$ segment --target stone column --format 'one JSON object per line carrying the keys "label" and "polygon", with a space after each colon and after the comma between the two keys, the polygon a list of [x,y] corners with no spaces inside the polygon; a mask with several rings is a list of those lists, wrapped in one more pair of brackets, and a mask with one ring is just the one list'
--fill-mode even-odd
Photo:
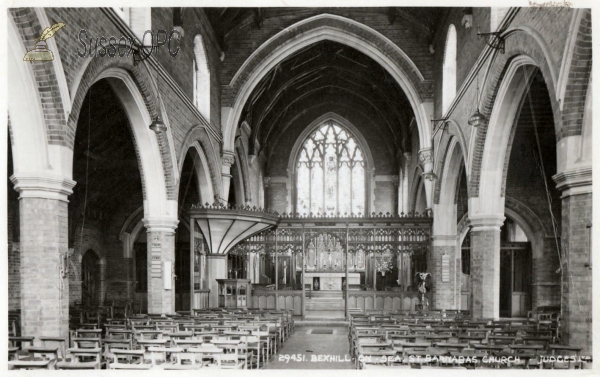
{"label": "stone column", "polygon": [[223,151],[222,156],[222,185],[221,202],[227,201],[229,196],[230,182],[232,178],[231,171],[231,167],[235,161],[235,155],[233,151]]}
{"label": "stone column", "polygon": [[433,306],[436,310],[445,309],[457,309],[460,301],[460,288],[456,273],[457,265],[457,259],[460,259],[460,254],[456,252],[456,236],[439,236],[433,236],[432,250],[430,259],[431,261],[431,271],[433,279]]}
{"label": "stone column", "polygon": [[505,218],[502,216],[483,216],[473,216],[470,218],[471,232],[471,267],[470,267],[472,283],[472,314],[473,318],[499,318],[500,272],[500,230]]}
{"label": "stone column", "polygon": [[591,263],[592,205],[592,173],[591,168],[581,168],[559,173],[553,177],[557,184],[557,188],[562,191],[562,222],[561,226],[562,279],[562,294],[561,305],[564,319],[562,333],[563,340],[570,345],[583,346],[585,352],[591,352],[592,342],[592,267]]}
{"label": "stone column", "polygon": [[422,176],[426,195],[426,200],[427,204],[426,213],[431,216],[432,212],[432,208],[434,187],[434,182],[437,177],[433,170],[433,152],[432,148],[426,148],[419,151],[419,159],[422,166],[423,170]]}
{"label": "stone column", "polygon": [[210,289],[209,298],[209,307],[218,307],[218,283],[215,279],[224,279],[228,278],[227,273],[227,254],[207,254],[208,284],[208,288]]}
{"label": "stone column", "polygon": [[175,247],[174,236],[178,221],[170,219],[144,219],[143,221],[147,231],[147,244],[148,298],[148,313],[163,314],[170,314],[175,312],[175,277],[174,273],[175,253]]}
{"label": "stone column", "polygon": [[39,345],[39,336],[57,336],[64,337],[68,335],[69,325],[68,239],[68,198],[76,182],[59,177],[36,177],[15,175],[10,178],[19,194],[21,258],[20,266],[21,304],[21,335],[26,336],[35,336]]}
{"label": "stone column", "polygon": [[102,259],[98,261],[99,275],[99,284],[98,301],[98,305],[103,306],[105,302],[106,292],[106,268],[107,264],[105,258]]}

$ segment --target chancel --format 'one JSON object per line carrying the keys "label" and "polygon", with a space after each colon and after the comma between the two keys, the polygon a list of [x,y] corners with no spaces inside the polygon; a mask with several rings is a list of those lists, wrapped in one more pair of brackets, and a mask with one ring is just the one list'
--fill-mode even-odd
{"label": "chancel", "polygon": [[[8,369],[123,369],[127,370],[254,369],[592,369],[592,234],[592,9],[567,6],[494,7],[434,7],[426,2],[417,7],[224,7],[8,8],[7,223]],[[79,52],[81,30],[100,43],[97,51]],[[43,36],[48,59],[27,59]],[[108,42],[127,40],[127,53]]]}

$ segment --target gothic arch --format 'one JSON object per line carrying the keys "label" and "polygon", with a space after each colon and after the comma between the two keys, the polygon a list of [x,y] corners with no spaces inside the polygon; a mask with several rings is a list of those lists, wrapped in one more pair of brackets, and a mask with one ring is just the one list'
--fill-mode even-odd
{"label": "gothic arch", "polygon": [[[53,95],[41,99],[42,106],[38,109],[44,114],[47,141],[47,145],[63,145],[69,134],[65,127],[70,106],[68,89],[59,50],[54,39],[49,39],[48,44],[54,55],[54,59],[50,64],[40,63],[29,63],[33,76],[35,91],[42,87],[52,88]],[[26,51],[19,59],[19,65],[24,65],[23,58],[26,52],[33,49],[37,38],[45,27],[50,25],[43,8],[8,8],[10,22],[16,29],[21,45]],[[17,88],[17,86],[11,86],[11,90]]]}
{"label": "gothic arch", "polygon": [[[582,133],[583,121],[582,117],[572,115],[584,113],[586,98],[590,87],[591,72],[592,68],[591,13],[591,9],[576,9],[574,13],[571,25],[570,35],[565,52],[557,85],[556,95],[562,112],[563,127],[560,135],[556,138],[560,140],[563,136],[579,135]],[[567,90],[567,88],[582,88],[579,90]]]}
{"label": "gothic arch", "polygon": [[[124,107],[131,123],[132,123],[131,115],[134,111],[143,117],[137,121],[145,120],[142,128],[142,123],[137,125],[140,131],[145,130],[150,136],[150,141],[145,137],[141,140],[137,140],[135,135],[136,125],[132,124],[132,128],[137,155],[145,154],[141,147],[156,149],[153,153],[160,157],[160,162],[163,171],[167,200],[175,200],[177,193],[175,189],[179,172],[176,168],[177,163],[172,133],[167,112],[162,103],[158,106],[156,98],[155,79],[149,76],[148,67],[143,68],[134,66],[132,61],[126,61],[111,59],[88,59],[74,76],[75,77],[71,86],[72,94],[72,110],[67,123],[67,132],[69,136],[66,142],[72,149],[74,141],[78,119],[84,99],[93,84],[101,79],[108,79]],[[151,133],[148,127],[152,119],[159,114],[168,127],[168,132],[159,134]],[[134,98],[122,98],[114,79],[118,79],[127,85],[128,97]],[[140,165],[140,171],[144,183],[144,172]],[[147,185],[143,186],[144,195],[146,195]],[[156,143],[157,147],[150,147]]]}
{"label": "gothic arch", "polygon": [[178,162],[179,164],[178,170],[181,171],[184,162],[185,156],[189,149],[193,147],[197,150],[198,154],[205,165],[210,176],[210,183],[212,191],[212,195],[208,201],[211,205],[221,191],[221,179],[220,158],[217,152],[218,148],[214,146],[212,141],[206,130],[203,126],[197,126],[188,131],[181,146]]}
{"label": "gothic arch", "polygon": [[243,107],[258,82],[277,64],[298,50],[322,40],[330,40],[351,46],[372,58],[384,67],[394,78],[406,94],[417,119],[421,148],[428,148],[431,144],[431,134],[428,118],[419,89],[424,85],[424,79],[417,67],[400,48],[388,39],[373,29],[353,20],[338,16],[327,14],[322,14],[301,21],[289,27],[272,37],[253,53],[236,73],[228,87],[234,91],[232,108],[223,114],[224,150],[234,151],[235,137]]}
{"label": "gothic arch", "polygon": [[374,162],[372,154],[368,144],[361,132],[347,119],[334,112],[329,112],[322,115],[310,123],[298,137],[290,153],[288,163],[288,180],[289,184],[288,196],[291,200],[291,208],[296,208],[296,164],[301,150],[307,138],[319,127],[324,123],[331,120],[339,124],[347,130],[356,140],[364,155],[365,161],[365,191],[366,201],[365,214],[371,213],[374,206]]}
{"label": "gothic arch", "polygon": [[[123,105],[131,126],[130,130],[136,151],[142,183],[142,191],[147,211],[146,218],[175,218],[177,211],[176,204],[175,177],[178,173],[173,164],[174,160],[172,144],[169,140],[170,134],[170,127],[168,133],[155,134],[148,127],[151,121],[151,117],[157,114],[156,106],[151,100],[147,76],[143,76],[141,69],[136,69],[128,63],[96,59],[87,66],[77,87],[73,102],[72,112],[69,118],[70,135],[74,139],[77,122],[83,100],[92,85],[98,80],[107,79],[119,99]],[[162,118],[168,125],[168,120],[161,105]]]}
{"label": "gothic arch", "polygon": [[441,161],[443,165],[440,175],[436,183],[436,195],[438,198],[436,214],[434,221],[434,234],[447,235],[453,235],[457,234],[456,223],[456,212],[455,208],[456,202],[456,193],[459,188],[457,184],[460,178],[461,173],[461,169],[464,165],[464,159],[463,150],[457,137],[452,137],[447,145],[445,156]]}
{"label": "gothic arch", "polygon": [[502,97],[506,97],[506,81],[511,81],[515,73],[515,69],[524,65],[530,65],[538,68],[544,78],[550,97],[554,119],[555,130],[558,136],[561,132],[563,123],[559,105],[556,95],[556,83],[558,79],[557,65],[550,53],[550,48],[540,33],[528,27],[522,26],[516,26],[505,31],[503,35],[506,39],[506,51],[503,55],[496,51],[492,56],[493,62],[484,80],[486,84],[482,89],[482,100],[483,106],[479,108],[488,120],[487,124],[478,127],[471,130],[472,147],[469,156],[468,163],[470,175],[469,197],[480,197],[481,186],[485,184],[482,174],[486,171],[483,164],[484,154],[486,150],[493,118],[498,116],[496,109],[502,106]]}
{"label": "gothic arch", "polygon": [[[43,109],[39,93],[37,89],[37,82],[31,64],[25,64],[22,60],[27,51],[20,38],[19,30],[12,17],[8,17],[9,22],[8,33],[8,67],[7,83],[11,90],[11,94],[7,99],[8,111],[10,118],[8,122],[13,154],[13,163],[15,175],[23,174],[32,175],[41,173],[50,166],[50,153],[47,141],[48,138]],[[27,111],[22,107],[27,103]]]}
{"label": "gothic arch", "polygon": [[410,191],[409,196],[410,197],[408,207],[410,210],[410,212],[415,212],[417,204],[417,202],[421,195],[425,195],[425,186],[422,175],[423,173],[423,169],[421,165],[417,164],[414,169],[412,183]]}

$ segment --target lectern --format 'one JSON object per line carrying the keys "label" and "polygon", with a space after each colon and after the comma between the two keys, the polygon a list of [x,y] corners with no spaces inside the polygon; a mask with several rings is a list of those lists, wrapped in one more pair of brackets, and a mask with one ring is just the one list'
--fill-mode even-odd
{"label": "lectern", "polygon": [[219,290],[218,303],[219,307],[228,308],[246,308],[250,300],[251,292],[251,284],[249,279],[216,279],[218,283],[218,292]]}

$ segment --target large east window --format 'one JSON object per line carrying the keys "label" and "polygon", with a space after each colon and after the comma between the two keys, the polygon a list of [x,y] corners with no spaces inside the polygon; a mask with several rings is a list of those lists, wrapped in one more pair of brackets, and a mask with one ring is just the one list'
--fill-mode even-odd
{"label": "large east window", "polygon": [[347,216],[351,214],[365,214],[365,159],[364,154],[354,137],[344,128],[333,121],[327,121],[308,137],[300,150],[296,166],[297,174],[297,196],[296,211],[301,214],[321,214]]}

